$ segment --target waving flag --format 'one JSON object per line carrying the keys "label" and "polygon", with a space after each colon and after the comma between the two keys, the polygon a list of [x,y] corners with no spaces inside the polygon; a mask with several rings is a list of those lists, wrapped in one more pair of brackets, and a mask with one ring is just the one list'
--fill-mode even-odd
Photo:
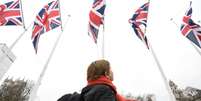
{"label": "waving flag", "polygon": [[132,18],[130,20],[129,18],[129,23],[133,24],[132,25],[132,27],[134,31],[138,37],[140,39],[145,43],[148,49],[149,49],[148,41],[146,35],[145,37],[145,33],[144,33],[146,29],[147,21],[148,11],[149,3],[150,2],[146,3],[136,10]]}
{"label": "waving flag", "polygon": [[181,33],[191,41],[199,47],[201,48],[201,29],[200,25],[199,25],[195,23],[194,22],[191,18],[192,14],[192,9],[191,4],[190,2],[190,7],[187,11],[184,17],[183,18],[183,24],[181,26]]}
{"label": "waving flag", "polygon": [[104,23],[104,16],[105,6],[106,8],[105,0],[95,0],[93,4],[92,9],[90,11],[89,16],[89,20],[88,33],[93,39],[96,44],[97,42],[98,34],[100,25],[103,25]]}
{"label": "waving flag", "polygon": [[36,19],[34,23],[32,34],[32,39],[33,45],[35,49],[36,53],[37,53],[39,39],[41,34],[42,34],[51,30],[60,26],[61,25],[61,21],[58,1],[53,1],[49,3],[47,4],[49,5],[45,5],[40,11],[36,17]]}
{"label": "waving flag", "polygon": [[4,4],[0,5],[0,26],[13,25],[22,25],[22,21],[21,10],[19,2],[21,1],[18,0],[16,1],[14,1],[8,2]]}

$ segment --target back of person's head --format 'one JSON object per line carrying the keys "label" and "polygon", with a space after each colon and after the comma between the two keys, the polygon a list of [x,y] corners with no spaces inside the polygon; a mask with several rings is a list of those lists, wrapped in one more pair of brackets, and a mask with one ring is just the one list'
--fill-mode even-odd
{"label": "back of person's head", "polygon": [[87,73],[87,80],[95,80],[99,78],[101,76],[110,76],[111,74],[110,65],[109,61],[103,59],[101,60],[97,60],[91,63],[88,68]]}

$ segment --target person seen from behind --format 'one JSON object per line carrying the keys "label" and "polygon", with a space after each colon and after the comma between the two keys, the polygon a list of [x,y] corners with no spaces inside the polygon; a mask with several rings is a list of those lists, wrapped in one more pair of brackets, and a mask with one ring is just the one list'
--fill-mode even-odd
{"label": "person seen from behind", "polygon": [[84,101],[134,101],[136,100],[127,99],[119,94],[117,91],[116,87],[112,82],[114,78],[113,76],[113,72],[110,65],[109,61],[103,59],[101,60],[97,60],[91,63],[88,68],[87,71],[87,86],[83,88],[81,93]]}

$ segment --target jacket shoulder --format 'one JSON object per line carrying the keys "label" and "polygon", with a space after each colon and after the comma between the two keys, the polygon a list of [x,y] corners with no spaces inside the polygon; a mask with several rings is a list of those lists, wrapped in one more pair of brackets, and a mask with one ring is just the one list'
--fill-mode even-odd
{"label": "jacket shoulder", "polygon": [[94,85],[88,86],[84,88],[83,87],[82,93],[83,97],[85,100],[86,101],[116,101],[115,98],[116,100],[116,95],[112,88],[110,86],[102,84],[97,84],[99,85]]}

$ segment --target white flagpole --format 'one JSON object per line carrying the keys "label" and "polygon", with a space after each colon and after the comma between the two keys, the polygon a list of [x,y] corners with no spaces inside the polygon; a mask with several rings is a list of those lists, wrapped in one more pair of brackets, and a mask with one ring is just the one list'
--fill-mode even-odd
{"label": "white flagpole", "polygon": [[31,25],[31,23],[28,27],[27,29],[25,26],[24,18],[22,6],[22,2],[23,1],[19,0],[20,4],[20,8],[22,20],[24,30],[12,44],[9,48],[11,51],[12,49],[21,38],[29,28]]}
{"label": "white flagpole", "polygon": [[[156,63],[161,74],[166,87],[171,101],[176,101],[176,100],[175,96],[174,96],[169,84],[167,79],[164,73],[160,63],[157,57],[156,56],[156,55],[152,47],[150,42],[148,40],[148,46],[149,44],[148,48],[149,47],[153,57],[156,62]],[[150,1],[151,0],[148,0],[149,3],[148,12],[149,15]],[[148,21],[148,15],[147,16],[147,23]],[[147,30],[146,29],[145,27],[145,34]],[[146,43],[145,40],[144,43]]]}
{"label": "white flagpole", "polygon": [[199,47],[195,46],[196,45],[192,42],[190,42],[191,44],[200,56],[201,56],[201,51],[197,48]]}
{"label": "white flagpole", "polygon": [[[105,13],[103,15],[103,20],[102,18],[103,22],[103,26],[102,37],[102,51],[101,49],[102,53],[102,57],[104,60],[105,56],[105,35],[104,37],[105,31]],[[103,1],[106,6],[106,1],[104,0]],[[105,10],[103,11],[105,12]]]}
{"label": "white flagpole", "polygon": [[96,51],[97,56],[98,58],[100,54],[99,53],[100,49],[99,51],[98,43],[95,44],[96,46],[97,53]]}
{"label": "white flagpole", "polygon": [[[60,19],[62,19],[61,16],[61,11],[60,4],[60,0],[58,0],[58,2],[59,9],[60,13],[59,11]],[[62,22],[61,20],[61,29],[63,32],[63,27]],[[67,16],[70,17],[70,15]]]}
{"label": "white flagpole", "polygon": [[[193,42],[190,41],[191,44],[200,56],[201,56],[201,51],[196,47],[198,46],[195,46]],[[169,19],[179,28],[180,28],[177,23],[172,19],[174,18]]]}
{"label": "white flagpole", "polygon": [[[40,85],[41,85],[41,82],[44,76],[47,69],[49,63],[52,57],[57,46],[63,32],[63,30],[62,30],[57,39],[53,47],[53,49],[52,49],[50,54],[46,62],[46,64],[45,64],[43,69],[39,77],[39,78],[34,86],[32,92],[31,90],[30,99],[29,101],[34,101],[35,97],[36,97],[37,93],[38,90]],[[70,15],[68,15],[68,19],[65,24],[64,27],[64,29],[70,17]]]}
{"label": "white flagpole", "polygon": [[171,101],[176,101],[176,99],[170,87],[168,80],[165,75],[160,63],[157,57],[156,56],[155,52],[152,47],[150,43],[149,44],[150,50],[154,59],[155,60],[159,70],[161,74],[166,87],[166,88],[168,91]]}
{"label": "white flagpole", "polygon": [[104,54],[105,56],[104,50],[105,52],[105,45],[104,47],[105,43],[104,41],[105,41],[104,37],[105,29],[105,23],[103,23],[103,27],[102,40],[102,57],[104,60]]}
{"label": "white flagpole", "polygon": [[26,31],[26,29],[24,20],[24,16],[22,6],[22,1],[20,0],[20,4],[21,12],[22,16],[21,14],[22,18],[23,26]]}
{"label": "white flagpole", "polygon": [[[106,8],[105,8],[103,16],[103,29],[102,33],[103,31],[102,36],[102,57],[104,60],[105,56],[105,34],[104,36],[105,32],[105,12]],[[106,0],[103,0],[105,7],[106,5]]]}
{"label": "white flagpole", "polygon": [[[1,58],[0,61],[1,62],[3,63],[6,62],[1,60],[5,58],[7,58],[5,57],[9,58],[9,60],[13,63],[16,58],[15,56],[11,51],[12,49],[15,45],[20,39],[26,31],[24,20],[23,11],[22,7],[22,3],[21,0],[17,0],[19,1],[15,1],[19,3],[20,8],[20,12],[22,20],[24,30],[25,30],[14,42],[7,50],[7,46],[5,44],[6,49],[5,53],[2,54],[7,55],[6,57],[5,56],[0,56],[2,59]],[[3,72],[6,73],[7,72],[10,66],[8,66],[10,65],[6,66],[6,70]],[[4,75],[5,74],[1,75],[3,78]],[[12,54],[13,55],[8,55],[8,54]],[[5,68],[4,65],[3,67]],[[1,76],[0,79],[1,81]]]}
{"label": "white flagpole", "polygon": [[[34,101],[35,97],[36,99],[37,92],[39,88],[39,87],[41,84],[41,82],[47,69],[49,63],[52,57],[52,55],[53,55],[56,48],[60,39],[63,32],[62,20],[61,17],[60,2],[59,0],[58,0],[59,6],[59,12],[60,10],[59,14],[60,12],[61,26],[61,32],[58,37],[54,45],[49,57],[48,56],[48,60],[46,62],[46,64],[45,64],[43,69],[39,77],[39,78],[33,88],[30,95],[29,101]],[[68,18],[64,26],[65,27],[70,17],[70,15],[68,15]]]}
{"label": "white flagpole", "polygon": [[180,28],[174,20],[172,17],[170,20],[171,21],[175,24],[177,28]]}
{"label": "white flagpole", "polygon": [[27,33],[27,31],[31,26],[33,23],[31,23],[28,27],[24,29],[24,30],[18,37],[12,44],[9,48],[11,50],[12,50],[14,46],[15,46],[25,33],[26,31]]}

